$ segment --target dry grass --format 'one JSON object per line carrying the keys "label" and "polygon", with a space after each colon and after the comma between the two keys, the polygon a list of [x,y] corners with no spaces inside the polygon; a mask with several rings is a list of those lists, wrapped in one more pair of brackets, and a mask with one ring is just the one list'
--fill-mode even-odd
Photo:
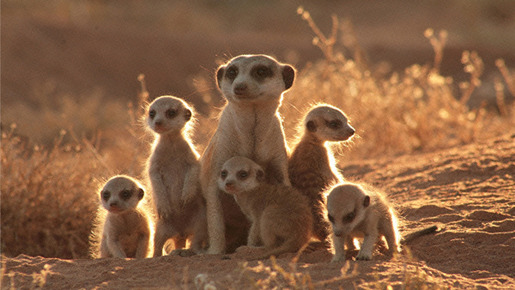
{"label": "dry grass", "polygon": [[[10,256],[21,254],[66,258],[86,258],[88,254],[88,237],[97,204],[96,192],[100,181],[114,174],[124,173],[142,179],[150,141],[140,122],[144,97],[140,96],[138,103],[130,106],[115,101],[104,103],[101,93],[86,97],[85,101],[66,96],[58,98],[50,93],[42,98],[38,109],[23,105],[4,113],[29,116],[20,120],[18,126],[28,136],[38,136],[38,141],[57,137],[52,146],[45,148],[32,144],[31,137],[18,136],[14,127],[3,126],[1,150],[2,181],[1,226],[2,235],[1,248],[3,254]],[[465,52],[463,58],[465,70],[471,75],[470,81],[457,86],[451,77],[443,76],[439,73],[446,34],[442,33],[437,36],[429,30],[426,34],[435,51],[434,65],[413,65],[400,72],[384,71],[368,63],[349,22],[334,17],[330,36],[325,36],[306,11],[299,9],[301,15],[317,35],[314,42],[323,52],[326,57],[300,70],[292,90],[286,94],[280,111],[284,119],[285,132],[291,144],[295,138],[297,125],[305,111],[314,102],[324,102],[339,107],[348,114],[359,135],[343,153],[343,157],[358,159],[439,149],[470,142],[503,132],[515,124],[513,106],[505,103],[505,84],[511,94],[515,93],[515,78],[501,59],[496,63],[504,77],[496,81],[497,100],[498,108],[494,112],[482,107],[471,109],[466,105],[472,91],[482,85],[480,81],[482,66],[480,57],[472,52]],[[211,110],[207,116],[199,116],[194,139],[201,153],[216,125],[217,110]],[[205,103],[212,105],[219,97],[217,92],[200,88]],[[206,86],[214,80],[200,80],[196,84]],[[310,279],[303,276],[294,276],[298,279]],[[28,126],[39,123],[39,127]],[[60,133],[64,128],[68,133]]]}

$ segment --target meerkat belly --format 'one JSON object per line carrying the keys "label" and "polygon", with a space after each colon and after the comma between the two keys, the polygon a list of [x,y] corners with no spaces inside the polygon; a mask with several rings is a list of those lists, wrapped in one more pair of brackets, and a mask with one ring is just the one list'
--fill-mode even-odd
{"label": "meerkat belly", "polygon": [[135,257],[136,252],[138,245],[140,234],[138,231],[129,231],[120,235],[119,238],[120,243],[128,258],[129,257]]}

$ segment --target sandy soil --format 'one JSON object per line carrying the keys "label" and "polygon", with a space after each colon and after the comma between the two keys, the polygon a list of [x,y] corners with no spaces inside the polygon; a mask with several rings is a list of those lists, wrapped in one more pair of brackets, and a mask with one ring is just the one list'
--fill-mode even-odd
{"label": "sandy soil", "polygon": [[390,284],[397,288],[404,283],[415,287],[421,283],[428,283],[448,287],[466,287],[515,289],[515,131],[503,136],[473,144],[432,153],[402,156],[395,158],[368,160],[343,165],[343,172],[347,178],[371,183],[386,190],[402,216],[401,233],[405,235],[413,231],[437,224],[442,230],[435,234],[422,237],[409,244],[410,254],[404,254],[391,259],[377,251],[372,261],[348,261],[344,263],[330,263],[331,254],[323,250],[300,254],[299,260],[292,262],[296,254],[284,254],[276,260],[246,261],[253,254],[244,250],[231,255],[197,256],[186,258],[174,256],[139,260],[130,259],[68,260],[20,255],[14,258],[2,257],[2,288],[28,288],[42,286],[49,289],[97,288],[102,289],[139,288],[205,288],[206,284],[221,289],[230,288],[241,289],[253,286],[266,287],[289,287],[313,284],[314,288],[371,287]]}

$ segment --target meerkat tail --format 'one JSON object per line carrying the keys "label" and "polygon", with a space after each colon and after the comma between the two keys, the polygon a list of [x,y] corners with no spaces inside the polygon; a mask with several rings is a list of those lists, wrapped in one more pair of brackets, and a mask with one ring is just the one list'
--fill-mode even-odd
{"label": "meerkat tail", "polygon": [[416,239],[422,236],[434,233],[435,233],[440,229],[436,226],[432,226],[427,228],[408,234],[402,239],[401,240],[401,244],[407,244]]}

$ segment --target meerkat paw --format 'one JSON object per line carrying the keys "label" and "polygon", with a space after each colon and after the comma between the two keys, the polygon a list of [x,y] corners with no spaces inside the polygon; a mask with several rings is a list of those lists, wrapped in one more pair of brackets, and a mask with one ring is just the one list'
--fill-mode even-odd
{"label": "meerkat paw", "polygon": [[332,259],[331,260],[332,263],[341,262],[345,261],[345,255],[334,255]]}
{"label": "meerkat paw", "polygon": [[372,254],[367,252],[361,251],[357,254],[356,260],[371,260]]}

